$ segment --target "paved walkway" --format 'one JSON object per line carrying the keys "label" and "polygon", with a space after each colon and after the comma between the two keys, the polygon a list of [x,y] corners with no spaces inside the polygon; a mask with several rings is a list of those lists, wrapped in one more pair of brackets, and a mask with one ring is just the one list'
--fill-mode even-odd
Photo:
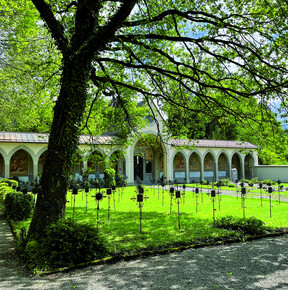
{"label": "paved walkway", "polygon": [[83,269],[74,270],[68,273],[53,274],[46,277],[32,277],[14,253],[15,243],[8,224],[4,217],[0,213],[0,289],[83,289],[215,289],[288,289],[288,236],[284,236],[228,245],[186,250],[182,252],[152,257],[126,262],[122,262],[110,265],[91,266]]}

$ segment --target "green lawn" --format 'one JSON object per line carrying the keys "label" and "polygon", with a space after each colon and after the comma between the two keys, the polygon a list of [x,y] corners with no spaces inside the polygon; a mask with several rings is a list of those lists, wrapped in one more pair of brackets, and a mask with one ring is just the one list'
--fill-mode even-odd
{"label": "green lawn", "polygon": [[[85,223],[90,222],[98,226],[99,230],[105,237],[111,254],[115,254],[129,252],[133,252],[145,249],[163,248],[169,246],[177,246],[190,243],[207,242],[217,239],[239,236],[240,234],[228,230],[218,229],[213,227],[213,203],[211,197],[205,193],[199,194],[197,198],[194,193],[186,191],[185,197],[179,198],[179,211],[180,215],[178,215],[178,201],[174,198],[171,205],[171,199],[168,191],[163,192],[162,187],[160,190],[147,187],[145,189],[145,193],[149,198],[144,200],[142,209],[141,229],[140,233],[140,212],[139,205],[135,200],[130,198],[136,197],[135,187],[127,187],[123,191],[117,190],[115,194],[104,198],[99,203],[99,209],[98,213],[99,217],[97,223],[97,207],[98,201],[95,200],[95,189],[90,192],[87,196],[87,211],[86,208],[86,195],[84,191],[75,196],[75,209],[74,206],[74,196],[68,191],[67,198],[66,218],[70,217]],[[263,199],[262,204],[260,199],[250,198],[245,198],[245,211],[243,211],[241,198],[222,195],[219,201],[219,196],[214,199],[215,215],[216,218],[228,215],[243,217],[243,212],[248,217],[254,216],[264,221],[266,226],[275,228],[280,227],[287,227],[288,223],[288,202],[283,202],[280,203],[276,200],[272,200],[272,216],[270,219],[270,204],[268,199]],[[15,224],[18,230],[23,226],[29,227],[29,221]],[[108,220],[108,204],[110,201],[110,217]]]}

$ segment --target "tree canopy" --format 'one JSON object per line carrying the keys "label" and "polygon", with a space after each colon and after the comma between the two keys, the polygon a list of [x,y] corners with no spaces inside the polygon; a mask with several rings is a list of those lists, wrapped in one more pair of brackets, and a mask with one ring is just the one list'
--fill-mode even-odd
{"label": "tree canopy", "polygon": [[[109,120],[111,115],[124,117],[126,126],[134,130],[142,114],[135,114],[136,104],[141,98],[149,106],[149,100],[153,100],[160,108],[169,112],[175,107],[197,118],[203,127],[207,116],[212,120],[220,116],[231,127],[235,126],[233,119],[250,120],[260,124],[266,119],[274,121],[267,109],[263,110],[271,99],[281,100],[285,109],[287,78],[287,68],[286,63],[287,47],[286,26],[287,4],[283,1],[225,1],[123,0],[118,1],[94,0],[62,1],[42,0],[22,0],[18,7],[13,1],[1,0],[4,15],[12,10],[13,18],[2,18],[4,31],[9,43],[13,43],[13,35],[21,37],[19,41],[34,40],[25,48],[20,49],[18,64],[23,60],[25,73],[18,75],[19,79],[29,76],[31,81],[22,86],[32,95],[38,92],[40,103],[55,102],[53,119],[51,124],[48,151],[41,182],[42,192],[39,196],[29,232],[30,237],[50,223],[62,217],[65,211],[67,183],[73,155],[77,147],[79,135],[85,124],[84,116],[93,116],[95,120]],[[7,96],[13,99],[15,92],[9,92],[6,85]],[[86,105],[101,104],[94,111]],[[114,126],[123,127],[116,117]],[[10,70],[1,69],[1,77]],[[14,43],[9,52],[19,47]],[[4,53],[4,60],[8,59],[10,53]],[[30,52],[30,47],[36,55],[34,59]],[[108,101],[111,111],[103,102]],[[42,124],[41,113],[38,117]],[[102,123],[103,129],[108,123]],[[106,114],[106,119],[99,117]],[[1,48],[6,45],[3,40]],[[150,106],[152,118],[154,113]],[[40,104],[35,101],[35,107]],[[13,33],[9,33],[10,26]]]}

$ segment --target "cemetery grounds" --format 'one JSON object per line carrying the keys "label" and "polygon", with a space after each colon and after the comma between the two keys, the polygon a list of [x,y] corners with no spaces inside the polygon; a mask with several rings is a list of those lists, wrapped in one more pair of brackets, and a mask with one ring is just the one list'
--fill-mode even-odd
{"label": "cemetery grounds", "polygon": [[[196,244],[212,244],[236,239],[243,240],[247,239],[247,235],[239,231],[216,228],[213,221],[226,216],[232,216],[242,218],[256,217],[264,222],[267,229],[267,233],[276,232],[287,227],[288,221],[288,191],[277,192],[277,186],[271,196],[266,191],[253,188],[247,188],[247,194],[242,197],[240,188],[230,188],[226,187],[216,188],[216,197],[212,198],[210,194],[211,186],[199,187],[199,194],[195,193],[195,185],[186,185],[186,191],[179,184],[180,198],[176,198],[176,187],[173,195],[171,195],[169,186],[144,186],[143,202],[137,202],[138,189],[134,186],[119,188],[107,195],[106,189],[99,190],[103,198],[98,200],[99,189],[90,189],[88,193],[83,189],[79,189],[77,194],[73,194],[71,189],[67,193],[66,218],[71,218],[80,222],[93,224],[105,238],[110,255],[133,253],[150,250],[156,250]],[[29,228],[30,219],[25,221],[15,223],[16,232],[23,227]],[[233,196],[224,194],[227,190],[234,193]]]}

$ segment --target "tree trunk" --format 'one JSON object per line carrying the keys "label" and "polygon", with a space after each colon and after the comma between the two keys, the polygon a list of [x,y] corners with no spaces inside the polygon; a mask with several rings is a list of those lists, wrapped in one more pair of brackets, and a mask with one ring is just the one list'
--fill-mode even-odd
{"label": "tree trunk", "polygon": [[46,226],[65,216],[66,196],[68,184],[68,180],[73,162],[73,156],[78,145],[79,135],[79,127],[85,110],[87,81],[90,73],[90,61],[79,57],[71,61],[71,58],[64,59],[60,94],[54,109],[54,116],[50,134],[47,155],[43,170],[43,174],[40,183],[42,191],[38,193],[37,204],[32,219],[28,234],[28,240],[39,237]]}

